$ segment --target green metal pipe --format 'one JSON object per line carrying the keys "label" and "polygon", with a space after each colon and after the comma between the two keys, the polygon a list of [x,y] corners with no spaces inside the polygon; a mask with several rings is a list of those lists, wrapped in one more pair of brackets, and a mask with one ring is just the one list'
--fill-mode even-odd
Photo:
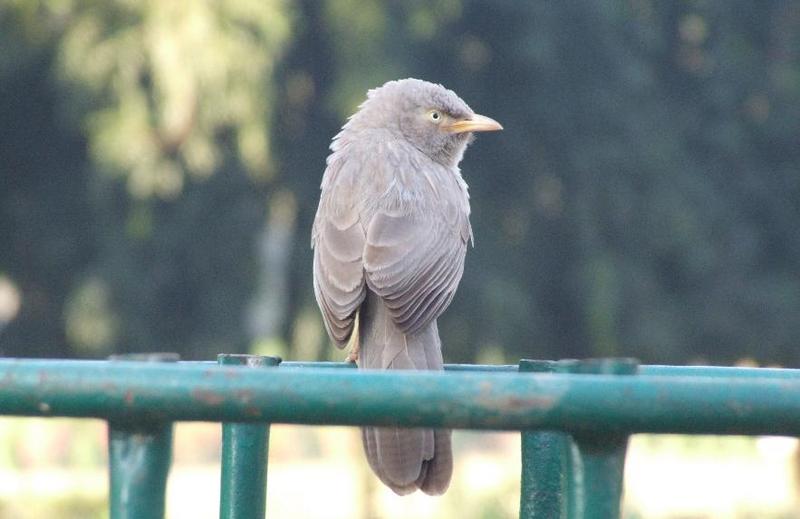
{"label": "green metal pipe", "polygon": [[[256,423],[224,422],[222,428],[220,519],[263,519],[266,511],[266,496],[269,428],[268,424]],[[237,365],[258,368],[278,366],[280,358],[249,355],[236,355],[222,354],[217,357],[220,365]]]}
{"label": "green metal pipe", "polygon": [[786,378],[680,377],[551,374],[383,372],[319,369],[252,370],[234,367],[128,362],[86,365],[70,361],[0,360],[0,414],[101,417],[121,422],[192,420],[357,425],[392,425],[511,430],[556,429],[577,432],[632,432],[800,435],[800,380]]}
{"label": "green metal pipe", "polygon": [[619,519],[623,487],[624,466],[628,442],[628,435],[602,435],[586,436],[580,435],[575,437],[571,453],[572,473],[580,477],[573,477],[570,498],[570,517],[584,519]]}
{"label": "green metal pipe", "polygon": [[[593,432],[572,435],[572,447],[570,451],[570,460],[571,472],[569,498],[570,517],[584,519],[619,519],[623,488],[624,467],[628,441],[628,434]],[[563,372],[581,374],[608,375],[637,375],[639,366],[638,362],[632,359],[612,359],[592,359],[562,365]]]}
{"label": "green metal pipe", "polygon": [[[444,371],[489,372],[517,372],[519,368],[515,365],[485,365],[463,364],[444,364]],[[279,364],[281,368],[336,368],[353,369],[357,368],[356,364],[351,362],[309,361],[283,361]]]}
{"label": "green metal pipe", "polygon": [[[521,431],[521,473],[519,518],[524,519],[549,518],[556,519],[567,519],[568,492],[571,476],[570,454],[571,444],[570,436],[562,432],[541,430],[539,431]],[[523,373],[552,373],[555,369],[555,364],[537,361],[521,360],[518,370]]]}
{"label": "green metal pipe", "polygon": [[[122,422],[109,421],[108,427],[109,471],[110,482],[109,497],[110,519],[164,518],[165,513],[166,489],[172,454],[173,426],[171,422],[155,421],[136,421],[126,420]],[[112,357],[112,363],[129,360],[143,361],[140,363],[175,363],[179,357],[172,353],[151,353],[117,356]]]}
{"label": "green metal pipe", "polygon": [[640,365],[639,374],[643,376],[677,376],[686,377],[691,376],[718,377],[771,378],[769,379],[792,378],[796,379],[800,378],[800,370],[796,369],[774,368],[759,368],[739,367],[717,366],[676,366],[654,365]]}
{"label": "green metal pipe", "polygon": [[164,517],[167,480],[171,461],[172,445],[172,423],[142,424],[137,428],[127,425],[117,425],[112,422],[109,426],[109,465],[110,481],[109,504],[111,519],[137,519],[146,518],[159,519]]}
{"label": "green metal pipe", "polygon": [[[691,377],[697,376],[710,377],[733,377],[777,379],[782,378],[800,378],[800,369],[774,368],[761,368],[726,366],[681,366],[659,365],[639,365],[638,376],[668,376]],[[589,373],[594,369],[590,366],[606,364],[610,359],[599,358],[580,360],[568,359],[555,361],[551,360],[526,360],[520,361],[534,363],[540,366],[540,371],[560,372],[564,373],[569,372],[570,367],[577,366],[585,373]],[[514,365],[506,365],[488,366],[461,364],[445,364],[445,370],[490,371],[499,371],[515,372],[520,369]],[[307,363],[309,367],[321,366],[329,363]]]}
{"label": "green metal pipe", "polygon": [[[680,366],[658,365],[641,365],[639,369],[639,375],[650,376],[708,376],[762,378],[800,378],[800,369],[735,367],[729,366]],[[518,365],[484,365],[462,364],[444,364],[444,371],[490,372],[519,372]],[[356,369],[356,364],[348,362],[318,361],[284,361],[280,363],[280,368],[337,368]],[[528,361],[551,366],[553,371],[564,372],[565,367],[575,363],[601,362],[607,359],[593,359],[579,360],[568,359],[564,360],[544,360]],[[181,364],[216,365],[215,361],[182,361]],[[80,361],[101,364],[106,361]]]}
{"label": "green metal pipe", "polygon": [[[621,434],[586,433],[576,436],[558,431],[523,431],[522,436],[522,465],[520,519],[532,519],[542,517],[558,519],[609,519],[618,518],[622,491],[623,471],[628,436]],[[520,360],[519,371],[525,373],[559,373],[605,375],[628,375],[637,373],[638,363],[631,359],[590,359],[579,361],[574,360],[557,362]]]}
{"label": "green metal pipe", "polygon": [[522,458],[522,475],[520,485],[520,519],[534,519],[541,518],[566,519],[568,498],[567,494],[568,482],[571,472],[569,464],[569,450],[571,446],[567,434],[553,431],[522,432],[521,452]]}

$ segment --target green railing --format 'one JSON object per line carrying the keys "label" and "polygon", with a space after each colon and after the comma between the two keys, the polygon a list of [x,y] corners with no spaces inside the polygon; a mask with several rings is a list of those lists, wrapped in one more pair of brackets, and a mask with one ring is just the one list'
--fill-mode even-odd
{"label": "green railing", "polygon": [[130,358],[107,361],[0,360],[0,415],[91,417],[109,421],[110,508],[112,519],[158,519],[164,516],[165,489],[171,458],[172,423],[179,420],[223,422],[220,517],[227,519],[264,518],[269,423],[338,425],[391,425],[522,431],[521,519],[602,519],[618,517],[627,440],[631,433],[739,434],[800,436],[800,370],[740,368],[641,366],[628,358],[579,361],[521,361],[518,366],[447,365],[445,373],[355,371],[345,363],[281,362],[278,358],[222,354],[216,362],[176,362],[175,357]]}

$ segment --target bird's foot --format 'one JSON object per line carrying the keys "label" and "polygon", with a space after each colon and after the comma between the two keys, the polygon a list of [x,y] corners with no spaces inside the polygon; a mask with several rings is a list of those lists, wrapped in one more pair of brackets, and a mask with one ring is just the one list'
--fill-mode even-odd
{"label": "bird's foot", "polygon": [[345,361],[351,363],[357,363],[359,356],[360,349],[358,341],[354,341],[353,345],[349,351],[347,357]]}

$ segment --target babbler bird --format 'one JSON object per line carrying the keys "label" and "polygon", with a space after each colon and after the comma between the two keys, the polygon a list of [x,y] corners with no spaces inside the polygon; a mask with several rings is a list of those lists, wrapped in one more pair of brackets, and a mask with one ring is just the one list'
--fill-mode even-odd
{"label": "babbler bird", "polygon": [[[321,197],[312,230],[314,289],[328,335],[339,349],[352,343],[350,356],[361,368],[443,370],[441,347],[436,320],[450,303],[462,276],[467,245],[472,239],[468,191],[458,167],[473,132],[499,130],[503,127],[490,118],[475,114],[455,93],[437,84],[414,79],[392,81],[368,92],[367,99],[333,139],[321,185]],[[451,431],[389,427],[364,427],[361,433],[369,464],[380,479],[400,496],[420,489],[427,494],[440,495],[448,488],[452,472]]]}

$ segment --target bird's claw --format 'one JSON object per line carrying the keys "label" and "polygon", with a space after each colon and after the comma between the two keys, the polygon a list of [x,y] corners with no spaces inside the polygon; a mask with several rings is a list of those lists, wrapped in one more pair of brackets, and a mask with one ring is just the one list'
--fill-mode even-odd
{"label": "bird's claw", "polygon": [[357,363],[359,356],[360,349],[359,346],[358,341],[356,341],[349,351],[345,361],[349,363]]}

